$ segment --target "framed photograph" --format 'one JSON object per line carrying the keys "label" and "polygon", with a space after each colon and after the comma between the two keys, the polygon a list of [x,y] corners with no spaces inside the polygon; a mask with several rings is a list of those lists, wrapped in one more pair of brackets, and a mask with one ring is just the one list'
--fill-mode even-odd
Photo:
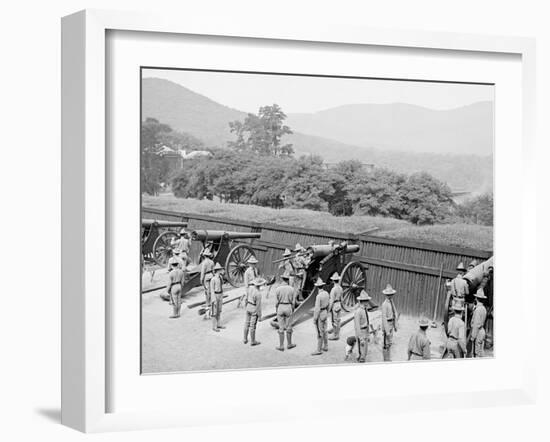
{"label": "framed photograph", "polygon": [[[183,23],[169,17],[85,10],[63,19],[62,298],[62,422],[85,432],[221,423],[316,417],[325,413],[360,416],[371,410],[455,407],[531,402],[534,396],[534,368],[528,352],[515,349],[532,345],[536,326],[518,306],[535,302],[533,282],[525,276],[529,246],[534,245],[528,179],[520,186],[508,177],[532,155],[534,96],[534,43],[531,39],[311,26],[298,28],[242,19],[219,26],[198,17]],[[497,261],[515,269],[514,284],[493,264]],[[278,393],[282,385],[294,394],[291,408]],[[253,411],[247,404],[247,388],[259,391]],[[208,398],[216,392],[220,406],[213,409]],[[315,388],[329,381],[339,388]],[[520,335],[513,324],[527,324]]]}

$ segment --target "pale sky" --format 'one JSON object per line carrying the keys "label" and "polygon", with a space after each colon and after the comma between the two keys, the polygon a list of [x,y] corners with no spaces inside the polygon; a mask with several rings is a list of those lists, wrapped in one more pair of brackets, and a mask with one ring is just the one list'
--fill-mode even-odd
{"label": "pale sky", "polygon": [[214,72],[186,71],[154,69],[143,69],[143,78],[154,77],[170,80],[222,104],[241,111],[256,113],[261,106],[276,103],[280,105],[285,113],[314,112],[346,104],[370,103],[383,104],[398,102],[416,105],[434,109],[450,109],[482,101],[494,101],[494,87],[490,85],[456,84],[429,82],[420,82],[385,80],[332,78]]}

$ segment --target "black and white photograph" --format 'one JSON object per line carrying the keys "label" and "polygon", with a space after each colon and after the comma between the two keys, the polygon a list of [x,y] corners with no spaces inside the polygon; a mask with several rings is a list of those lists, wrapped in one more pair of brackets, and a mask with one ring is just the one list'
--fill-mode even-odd
{"label": "black and white photograph", "polygon": [[493,264],[494,84],[382,78],[329,76],[313,73],[238,72],[156,67],[141,67],[140,155],[141,227],[141,374],[420,361],[495,357]]}

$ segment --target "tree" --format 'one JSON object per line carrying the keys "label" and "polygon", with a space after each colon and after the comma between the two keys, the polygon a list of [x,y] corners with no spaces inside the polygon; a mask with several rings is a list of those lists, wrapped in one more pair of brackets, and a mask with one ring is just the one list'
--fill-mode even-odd
{"label": "tree", "polygon": [[463,220],[467,222],[484,225],[491,226],[493,225],[493,211],[494,205],[492,193],[486,193],[470,199],[462,203],[457,206],[457,215]]}
{"label": "tree", "polygon": [[282,110],[276,103],[271,106],[264,106],[259,109],[258,115],[248,114],[244,122],[238,121],[229,122],[230,132],[235,134],[237,140],[228,142],[229,147],[239,152],[246,151],[265,156],[287,157],[292,156],[294,151],[291,144],[282,144],[282,136],[292,133],[291,129],[283,123],[286,118],[286,116]]}
{"label": "tree", "polygon": [[151,118],[147,118],[141,125],[140,141],[141,151],[141,169],[140,178],[142,191],[152,195],[157,195],[160,188],[160,184],[163,180],[163,164],[162,159],[158,154],[162,146],[160,139],[163,135],[169,134],[173,130],[167,124],[161,124],[158,120]]}

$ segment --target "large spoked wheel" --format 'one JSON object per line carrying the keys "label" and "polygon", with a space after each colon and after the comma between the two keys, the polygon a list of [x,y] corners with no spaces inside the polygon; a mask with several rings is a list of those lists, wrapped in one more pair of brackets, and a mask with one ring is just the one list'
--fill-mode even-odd
{"label": "large spoked wheel", "polygon": [[244,283],[244,274],[248,265],[246,264],[250,258],[255,255],[251,247],[247,245],[241,244],[234,247],[228,254],[225,267],[226,277],[227,281],[234,287],[241,287]]}
{"label": "large spoked wheel", "polygon": [[341,285],[343,289],[342,304],[342,308],[346,311],[351,311],[357,303],[356,298],[360,295],[361,290],[366,289],[366,282],[367,280],[366,269],[360,262],[350,262],[343,269],[341,277]]}
{"label": "large spoked wheel", "polygon": [[172,241],[178,238],[178,233],[171,231],[166,231],[159,235],[153,244],[153,248],[152,252],[154,261],[160,266],[166,266],[168,263],[168,261],[172,254]]}

